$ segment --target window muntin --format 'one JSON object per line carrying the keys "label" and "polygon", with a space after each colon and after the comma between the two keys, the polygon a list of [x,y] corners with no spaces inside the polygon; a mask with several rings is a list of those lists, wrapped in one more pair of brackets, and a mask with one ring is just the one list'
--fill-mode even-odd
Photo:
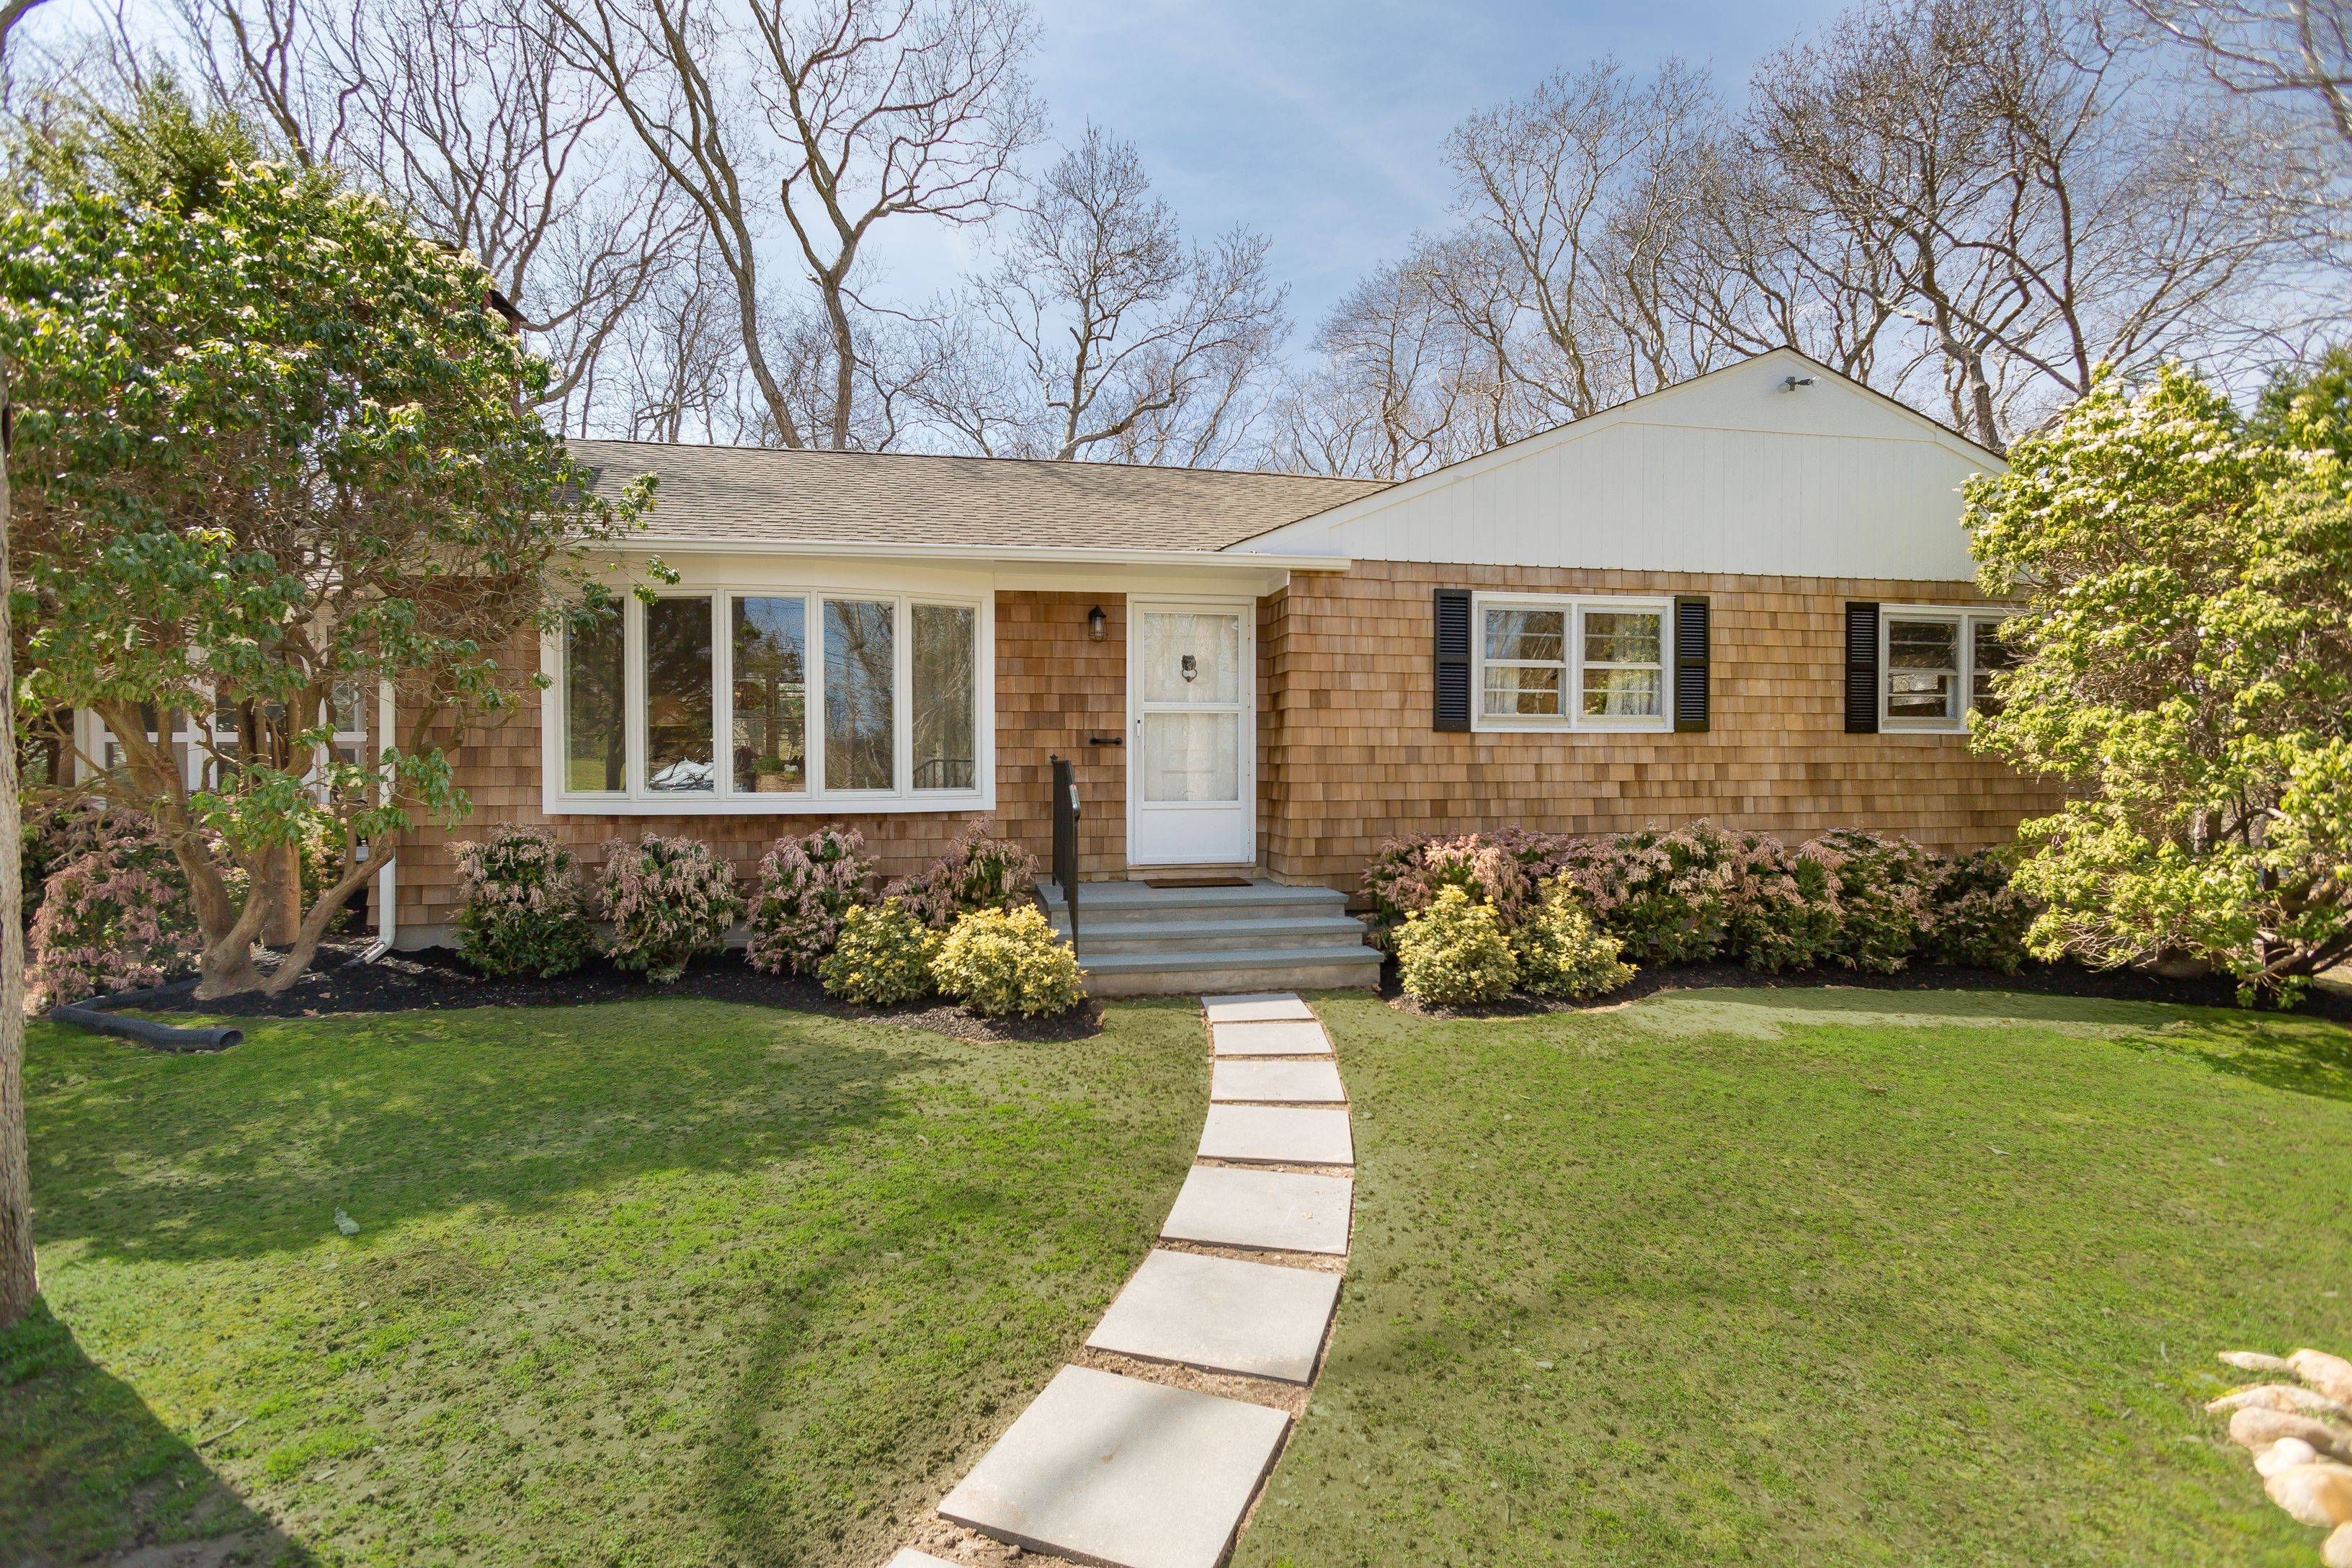
{"label": "window muntin", "polygon": [[1889,616],[1886,620],[1885,704],[1888,720],[1948,722],[1956,717],[1960,687],[1961,628],[1960,620]]}
{"label": "window muntin", "polygon": [[1671,666],[1667,629],[1670,604],[1663,601],[1567,595],[1480,596],[1476,602],[1475,640],[1479,698],[1478,729],[1666,729]]}
{"label": "window muntin", "polygon": [[1656,718],[1664,714],[1664,614],[1655,610],[1630,610],[1580,609],[1582,659],[1581,685],[1582,714],[1595,718],[1625,719]]}
{"label": "window muntin", "polygon": [[1497,605],[1486,608],[1480,620],[1483,653],[1482,710],[1489,717],[1558,717],[1562,714],[1568,668],[1567,622],[1571,611]]}
{"label": "window muntin", "polygon": [[733,789],[747,794],[797,794],[807,790],[806,600],[801,597],[740,595],[732,599],[730,651],[732,674]]}
{"label": "window muntin", "polygon": [[[555,811],[800,812],[857,801],[857,809],[888,809],[937,797],[938,807],[987,802],[992,768],[988,601],[953,594],[709,587],[625,602],[611,637],[577,648],[570,637],[551,644],[547,808]],[[601,716],[597,687],[617,685],[621,750],[615,789],[593,788],[605,778],[603,751],[591,752],[593,768],[571,766],[571,711]],[[591,680],[578,704],[571,689],[575,678]],[[665,631],[666,605],[682,606]],[[584,733],[601,742],[604,730],[585,724]]]}
{"label": "window muntin", "polygon": [[1997,712],[1998,705],[1990,691],[1990,674],[2015,662],[1997,629],[2011,613],[1938,606],[1886,606],[1882,611],[1879,698],[1882,728],[1895,731],[1965,731],[1968,711]]}
{"label": "window muntin", "polygon": [[913,765],[912,786],[917,790],[973,788],[977,774],[977,613],[969,605],[916,604],[912,608]]}

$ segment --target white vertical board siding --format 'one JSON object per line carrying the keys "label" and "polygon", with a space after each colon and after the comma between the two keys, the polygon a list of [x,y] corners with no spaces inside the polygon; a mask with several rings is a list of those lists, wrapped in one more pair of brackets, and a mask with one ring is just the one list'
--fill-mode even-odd
{"label": "white vertical board siding", "polygon": [[[1436,563],[1967,582],[1975,573],[1960,519],[1959,488],[1971,474],[1998,468],[1996,459],[1916,416],[1783,350],[1419,479],[1236,545],[1235,552],[1271,551]],[[1813,374],[1816,384],[1788,392],[1781,384],[1788,374]]]}

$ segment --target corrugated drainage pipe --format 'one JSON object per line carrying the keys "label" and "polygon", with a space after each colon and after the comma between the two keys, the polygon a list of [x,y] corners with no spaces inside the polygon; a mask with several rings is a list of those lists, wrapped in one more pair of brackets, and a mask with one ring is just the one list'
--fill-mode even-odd
{"label": "corrugated drainage pipe", "polygon": [[140,1005],[192,993],[199,981],[190,978],[162,986],[112,994],[51,1008],[45,1016],[55,1022],[71,1025],[100,1034],[126,1038],[147,1047],[174,1053],[203,1053],[225,1049],[243,1042],[242,1029],[234,1026],[179,1027],[144,1019],[115,1016],[110,1009]]}

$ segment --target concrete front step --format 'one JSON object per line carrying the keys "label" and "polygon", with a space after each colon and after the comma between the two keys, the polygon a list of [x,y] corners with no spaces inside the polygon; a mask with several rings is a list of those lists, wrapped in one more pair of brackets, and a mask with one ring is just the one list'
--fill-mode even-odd
{"label": "concrete front step", "polygon": [[[1103,954],[1163,951],[1177,947],[1188,952],[1264,948],[1361,947],[1366,933],[1361,921],[1345,915],[1274,919],[1253,917],[1188,921],[1129,921],[1097,926],[1089,919],[1084,921],[1080,942],[1082,953]],[[1066,938],[1066,921],[1055,920],[1055,930]]]}
{"label": "concrete front step", "polygon": [[[1378,986],[1381,956],[1366,943],[1363,923],[1347,914],[1344,895],[1318,886],[1292,887],[1259,879],[1241,887],[1153,888],[1142,882],[1085,883],[1078,888],[1077,959],[1099,995],[1167,994]],[[1040,894],[1055,929],[1067,936],[1068,906],[1058,886],[1041,884]]]}
{"label": "concrete front step", "polygon": [[1307,991],[1379,986],[1381,955],[1368,948],[1318,947],[1093,955],[1090,945],[1081,942],[1078,957],[1091,992],[1099,996],[1189,994],[1208,991],[1283,987]]}
{"label": "concrete front step", "polygon": [[[1080,886],[1081,924],[1090,932],[1126,925],[1252,920],[1327,919],[1344,916],[1347,900],[1338,890],[1318,887],[1290,887],[1264,882],[1235,889],[1153,889],[1133,883],[1087,883]],[[1039,888],[1047,913],[1058,924],[1066,919],[1066,903],[1055,886],[1048,882]],[[1128,889],[1143,888],[1141,896]]]}

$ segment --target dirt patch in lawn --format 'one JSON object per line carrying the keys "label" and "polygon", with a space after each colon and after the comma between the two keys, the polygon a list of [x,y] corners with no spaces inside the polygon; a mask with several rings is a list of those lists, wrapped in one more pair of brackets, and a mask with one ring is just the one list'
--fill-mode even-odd
{"label": "dirt patch in lawn", "polygon": [[545,1006],[670,998],[696,998],[761,1005],[842,1018],[891,1023],[981,1043],[1076,1040],[1101,1033],[1101,1005],[1092,1001],[1054,1017],[987,1019],[946,1002],[887,1008],[857,1006],[831,998],[813,979],[769,975],[751,967],[739,951],[695,962],[677,982],[657,984],[597,959],[575,973],[551,980],[485,977],[446,948],[388,954],[372,963],[357,962],[360,946],[322,949],[311,969],[278,997],[250,994],[197,1002],[187,995],[140,1005],[142,1012],[192,1012],[209,1016],[289,1018],[450,1008]]}
{"label": "dirt patch in lawn", "polygon": [[[2223,974],[2176,979],[2136,970],[2096,971],[2072,964],[2031,964],[2014,974],[1946,963],[1916,963],[1897,974],[1878,974],[1839,969],[1814,969],[1775,974],[1754,973],[1738,964],[1721,963],[1679,966],[1643,966],[1629,984],[1603,996],[1581,1000],[1514,995],[1499,1003],[1449,1007],[1423,1005],[1402,994],[1392,958],[1383,967],[1381,997],[1401,1012],[1434,1019],[1498,1018],[1610,1008],[1660,993],[1705,989],[1802,989],[1837,986],[1893,991],[1974,990],[2055,994],[2215,1007],[2238,1007],[2236,983]],[[2352,1023],[2352,989],[2325,983],[2312,986],[2292,1013]]]}

